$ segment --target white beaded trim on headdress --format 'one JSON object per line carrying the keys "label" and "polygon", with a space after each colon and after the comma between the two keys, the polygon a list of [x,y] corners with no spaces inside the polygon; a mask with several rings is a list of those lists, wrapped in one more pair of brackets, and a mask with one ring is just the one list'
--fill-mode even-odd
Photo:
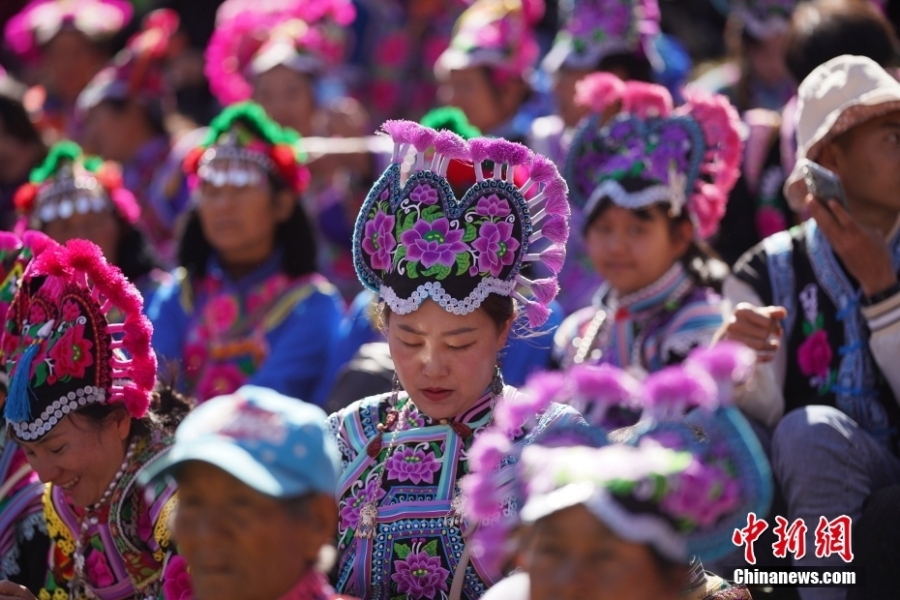
{"label": "white beaded trim on headdress", "polygon": [[66,415],[88,405],[96,403],[104,403],[106,399],[106,393],[104,389],[91,386],[87,386],[70,392],[52,403],[44,410],[39,418],[29,423],[9,422],[16,436],[20,439],[26,441],[38,439],[49,431]]}
{"label": "white beaded trim on headdress", "polygon": [[490,276],[481,280],[476,287],[465,299],[459,300],[453,297],[444,290],[442,284],[437,281],[431,281],[418,286],[408,299],[399,298],[392,288],[384,285],[380,286],[380,295],[395,313],[403,315],[413,312],[419,307],[424,300],[430,298],[450,313],[458,315],[466,315],[476,310],[491,293],[495,293],[505,296],[510,296],[515,288],[516,281],[504,281]]}

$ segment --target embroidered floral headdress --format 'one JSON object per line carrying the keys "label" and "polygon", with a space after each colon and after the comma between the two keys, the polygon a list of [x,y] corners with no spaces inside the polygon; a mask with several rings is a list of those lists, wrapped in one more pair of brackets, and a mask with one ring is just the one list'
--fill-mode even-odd
{"label": "embroidered floral headdress", "polygon": [[561,68],[594,70],[603,58],[611,54],[626,53],[646,55],[645,43],[660,31],[660,11],[656,0],[571,0],[562,5],[564,23],[543,63],[544,70],[554,72]]}
{"label": "embroidered floral headdress", "polygon": [[758,39],[765,39],[774,35],[787,32],[790,28],[791,19],[795,9],[802,0],[714,0],[714,4],[724,13],[732,12],[738,16],[751,35]]}
{"label": "embroidered floral headdress", "polygon": [[534,67],[539,55],[539,49],[533,28],[540,20],[544,12],[544,0],[475,0],[457,21],[449,48],[439,58],[435,67],[438,73],[475,67],[490,67],[501,73],[524,76]]}
{"label": "embroidered floral headdress", "polygon": [[[541,326],[549,316],[548,306],[558,291],[556,277],[532,281],[519,274],[524,263],[542,261],[556,274],[561,269],[565,254],[563,246],[568,236],[567,187],[550,161],[518,144],[501,139],[476,138],[467,142],[450,131],[437,132],[413,122],[389,121],[383,127],[395,143],[392,163],[371,190],[356,221],[353,247],[355,268],[364,285],[379,294],[396,314],[414,312],[425,298],[431,298],[452,314],[467,314],[477,309],[490,293],[513,297],[523,304],[532,326]],[[477,183],[460,199],[456,198],[447,179],[448,166],[452,160],[473,161]],[[412,147],[416,153],[409,178],[401,186],[401,166]],[[520,187],[513,182],[516,166],[531,166],[531,179]],[[527,299],[516,290],[517,286],[530,291],[536,300]],[[484,161],[493,161],[492,171],[485,172]],[[426,154],[433,151],[431,159],[426,164]]]}
{"label": "embroidered floral headdress", "polygon": [[133,8],[127,0],[34,0],[8,21],[4,37],[11,50],[23,57],[34,58],[40,48],[65,28],[75,29],[93,40],[100,41],[111,38],[127,25],[133,15]]}
{"label": "embroidered floral headdress", "polygon": [[249,101],[229,107],[213,120],[203,143],[189,152],[185,159],[184,166],[186,172],[218,187],[229,185],[240,187],[260,184],[268,174],[279,178],[297,192],[302,192],[309,182],[309,170],[304,166],[305,154],[301,147],[301,136],[292,129],[281,127],[267,116],[260,106]]}
{"label": "embroidered floral headdress", "polygon": [[[754,361],[752,350],[728,344],[695,352],[686,364],[651,375],[642,385],[620,370],[607,366],[580,366],[565,374],[542,374],[528,383],[527,400],[513,406],[498,405],[493,427],[476,440],[470,453],[473,474],[461,481],[468,519],[482,522],[474,540],[476,556],[494,558],[499,564],[505,557],[504,545],[509,533],[520,523],[534,521],[571,506],[584,505],[621,538],[651,545],[673,562],[686,564],[693,555],[702,560],[713,560],[733,550],[732,532],[745,524],[748,512],[765,514],[771,499],[771,472],[766,458],[748,423],[732,403],[734,384],[746,378]],[[603,446],[583,441],[587,436],[572,431],[542,439],[522,451],[513,483],[497,480],[497,468],[514,452],[508,433],[562,399],[584,410],[592,429],[604,429],[611,407],[640,407],[642,417],[624,443]],[[512,497],[522,509],[518,517],[502,517],[500,505]]]}
{"label": "embroidered floral headdress", "polygon": [[79,110],[86,111],[106,100],[137,100],[155,115],[161,117],[163,113],[163,102],[172,92],[164,76],[165,61],[169,58],[169,41],[179,28],[179,18],[176,12],[170,9],[160,9],[151,12],[143,20],[142,29],[129,40],[125,48],[116,55],[109,65],[97,74],[79,96],[77,103]]}
{"label": "embroidered floral headdress", "polygon": [[[71,240],[64,246],[54,244],[46,249],[30,264],[9,310],[2,346],[10,377],[9,391],[4,416],[18,438],[25,440],[36,440],[47,434],[66,415],[94,403],[112,404],[122,403],[134,418],[143,418],[149,407],[156,376],[157,362],[150,344],[152,326],[143,312],[142,296],[117,268],[108,264],[97,246],[85,240]],[[113,324],[108,319],[113,309],[124,318]]]}
{"label": "embroidered floral headdress", "polygon": [[105,162],[101,158],[85,156],[79,146],[73,142],[63,141],[53,146],[44,162],[30,173],[30,181],[18,189],[14,197],[14,203],[22,219],[16,229],[23,230],[27,227],[38,229],[57,219],[66,219],[75,214],[83,214],[113,210],[126,222],[133,224],[140,218],[140,207],[133,195],[124,187],[120,168],[114,162]]}
{"label": "embroidered floral headdress", "polygon": [[246,100],[252,96],[253,78],[280,65],[304,74],[319,75],[339,65],[344,57],[347,39],[347,30],[355,18],[355,9],[349,0],[318,0],[307,2],[297,2],[274,11],[249,7],[236,12],[228,19],[220,20],[207,48],[205,73],[210,82],[211,91],[223,105]]}
{"label": "embroidered floral headdress", "polygon": [[645,208],[657,203],[668,203],[675,216],[686,210],[694,223],[700,238],[708,238],[715,233],[724,214],[730,191],[739,177],[742,148],[739,115],[725,97],[720,95],[689,94],[685,104],[675,109],[669,92],[661,86],[637,82],[623,82],[609,73],[595,73],[578,83],[576,100],[593,112],[579,127],[566,157],[565,175],[571,189],[571,200],[589,216],[603,199],[609,199],[619,206],[633,210]]}

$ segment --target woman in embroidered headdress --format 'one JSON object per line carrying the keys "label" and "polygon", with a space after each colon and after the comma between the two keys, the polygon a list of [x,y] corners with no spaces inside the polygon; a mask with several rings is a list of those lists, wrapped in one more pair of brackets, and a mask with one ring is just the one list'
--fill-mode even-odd
{"label": "woman in embroidered headdress", "polygon": [[[212,91],[223,106],[250,99],[258,103],[272,120],[305,136],[336,137],[359,137],[370,133],[367,116],[360,103],[345,96],[338,76],[346,54],[348,31],[355,17],[355,8],[349,0],[315,0],[291,4],[282,2],[255,5],[243,2],[223,5],[216,18],[219,22],[206,51],[206,72]],[[350,299],[361,289],[352,266],[352,221],[372,180],[371,157],[366,154],[326,155],[307,164],[313,175],[310,186],[303,199],[309,215],[316,220],[320,271]]]}
{"label": "woman in embroidered headdress", "polygon": [[316,402],[324,382],[323,372],[337,333],[342,309],[340,298],[333,286],[316,271],[316,248],[312,228],[298,199],[310,177],[304,165],[299,135],[272,122],[258,104],[246,103],[231,106],[214,120],[203,144],[189,153],[184,168],[196,178],[195,204],[189,212],[178,250],[177,281],[160,289],[147,311],[155,327],[153,343],[160,360],[180,360],[188,390],[200,401],[231,392],[246,383],[268,387],[292,397]]}
{"label": "woman in embroidered headdress", "polygon": [[[500,575],[469,556],[466,540],[475,523],[466,523],[460,510],[457,481],[468,471],[468,450],[480,430],[492,421],[495,405],[515,401],[516,390],[504,384],[497,359],[521,307],[531,328],[544,324],[557,289],[556,279],[530,280],[519,273],[525,265],[551,255],[561,267],[560,247],[568,236],[566,186],[555,167],[523,146],[500,139],[475,138],[467,142],[450,131],[437,132],[412,122],[390,121],[383,126],[396,145],[391,165],[372,189],[358,217],[354,239],[354,260],[362,283],[382,297],[381,318],[395,367],[394,392],[358,401],[328,418],[344,458],[338,492],[340,512],[338,590],[364,598],[478,598]],[[577,413],[558,405],[549,408],[532,430],[517,432],[514,441],[521,444],[560,424],[577,419]],[[473,161],[477,183],[458,199],[446,178],[452,160]],[[532,179],[517,186],[512,177],[517,166],[532,166]],[[414,166],[401,186],[401,166],[414,146]]]}
{"label": "woman in embroidered headdress", "polygon": [[[43,513],[44,486],[37,474],[28,463],[22,448],[10,440],[5,427],[0,430],[0,580],[9,580],[37,594],[44,584],[47,571],[47,559],[50,543]],[[21,239],[11,233],[1,232],[0,237],[0,321],[5,322],[8,310],[25,269],[35,255],[40,253],[50,242],[43,234],[28,232]],[[0,410],[5,402],[8,379],[4,366],[0,371]]]}
{"label": "woman in embroidered headdress", "polygon": [[[106,262],[97,246],[85,240],[70,240],[65,247],[54,244],[44,250],[28,267],[8,312],[2,346],[9,378],[9,390],[4,409],[8,432],[24,450],[26,459],[47,487],[43,497],[44,513],[52,544],[46,581],[37,598],[114,598],[159,596],[167,578],[179,575],[174,571],[164,574],[175,551],[166,526],[175,504],[174,488],[163,483],[144,490],[135,483],[141,471],[167,452],[175,426],[189,406],[170,390],[155,392],[157,361],[150,345],[151,325],[142,312],[141,296],[116,268]],[[4,581],[0,593],[26,598],[30,595]],[[122,317],[116,323],[109,322],[112,311]]]}
{"label": "woman in embroidered headdress", "polygon": [[20,231],[27,229],[41,231],[58,243],[64,243],[71,239],[87,239],[100,247],[106,260],[120,269],[125,277],[137,287],[146,301],[167,277],[146,236],[138,224],[141,209],[134,197],[123,185],[121,170],[115,163],[102,161],[99,157],[85,156],[77,143],[65,141],[54,145],[45,161],[31,172],[31,180],[17,191],[14,201],[20,216],[16,229]]}
{"label": "woman in embroidered headdress", "polygon": [[167,84],[164,70],[169,48],[169,41],[178,29],[179,20],[175,11],[162,9],[152,12],[145,17],[141,31],[129,40],[128,45],[96,76],[78,98],[78,110],[84,121],[83,143],[89,152],[122,164],[124,186],[134,194],[141,208],[140,220],[160,256],[167,260],[173,256],[173,237],[178,218],[187,207],[189,193],[184,176],[172,177],[168,164],[172,150],[172,142],[164,120],[174,109],[174,94]]}
{"label": "woman in embroidered headdress", "polygon": [[728,271],[722,263],[713,259],[701,241],[713,235],[725,209],[729,191],[737,179],[742,147],[736,113],[725,98],[695,95],[676,110],[666,89],[658,85],[622,81],[610,74],[598,73],[579,83],[579,99],[591,107],[593,115],[580,126],[569,151],[565,172],[574,202],[585,215],[583,234],[590,259],[605,282],[596,294],[592,304],[568,317],[556,334],[556,357],[564,367],[573,363],[608,363],[649,373],[682,360],[693,347],[708,344],[722,320],[719,298],[713,290]]}
{"label": "woman in embroidered headdress", "polygon": [[65,137],[72,137],[76,132],[74,114],[77,97],[112,54],[108,44],[131,20],[134,8],[125,0],[33,0],[6,24],[4,39],[9,48],[28,63],[35,65],[40,75],[40,84],[29,91],[26,104],[39,128],[45,133],[45,138],[49,144]]}
{"label": "woman in embroidered headdress", "polygon": [[477,0],[458,18],[449,48],[442,53],[435,66],[435,74],[441,86],[439,93],[441,102],[461,108],[470,122],[486,135],[501,137],[516,141],[524,141],[534,119],[546,113],[540,97],[531,90],[529,79],[538,59],[539,49],[534,30],[544,13],[544,0]]}
{"label": "woman in embroidered headdress", "polygon": [[[474,474],[463,482],[465,509],[483,524],[472,541],[473,553],[492,564],[512,563],[522,571],[499,584],[484,597],[493,600],[528,600],[614,598],[618,600],[749,600],[751,594],[742,586],[730,587],[723,579],[704,571],[701,561],[718,559],[734,550],[733,532],[746,526],[747,513],[766,514],[773,487],[768,462],[748,423],[731,403],[733,384],[749,375],[754,359],[749,349],[735,345],[691,356],[689,369],[675,367],[649,377],[643,385],[615,367],[579,365],[565,374],[546,374],[531,381],[522,404],[499,409],[493,427],[474,443],[471,453]],[[523,449],[512,475],[498,471],[502,458],[511,452],[506,432],[557,400],[581,408],[590,424],[590,437],[582,431],[559,432]],[[637,408],[642,414],[637,426],[614,430],[617,412]],[[500,509],[511,503],[522,508],[517,513]],[[605,430],[613,444],[606,446]]]}

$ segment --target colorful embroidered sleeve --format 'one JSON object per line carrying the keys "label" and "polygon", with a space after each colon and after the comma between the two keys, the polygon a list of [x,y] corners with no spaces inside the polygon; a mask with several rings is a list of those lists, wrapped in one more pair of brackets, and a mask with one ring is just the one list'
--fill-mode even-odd
{"label": "colorful embroidered sleeve", "polygon": [[659,358],[662,365],[673,365],[682,363],[694,348],[707,345],[711,343],[715,334],[723,322],[721,297],[709,291],[699,290],[695,298],[680,309],[660,334],[659,341]]}
{"label": "colorful embroidered sleeve", "polygon": [[52,498],[52,486],[47,485],[43,496],[44,512],[48,532],[51,542],[51,548],[46,582],[44,588],[38,593],[38,600],[69,600],[69,587],[74,576],[74,566],[75,538],[59,516]]}

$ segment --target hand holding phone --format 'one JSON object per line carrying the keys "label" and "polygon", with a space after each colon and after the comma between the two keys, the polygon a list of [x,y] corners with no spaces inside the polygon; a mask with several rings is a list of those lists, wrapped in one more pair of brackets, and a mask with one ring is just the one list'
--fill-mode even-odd
{"label": "hand holding phone", "polygon": [[804,159],[801,164],[804,181],[809,191],[814,197],[820,201],[822,205],[828,208],[828,201],[833,199],[838,201],[845,209],[849,210],[845,193],[840,178],[834,173],[828,169],[810,160]]}

